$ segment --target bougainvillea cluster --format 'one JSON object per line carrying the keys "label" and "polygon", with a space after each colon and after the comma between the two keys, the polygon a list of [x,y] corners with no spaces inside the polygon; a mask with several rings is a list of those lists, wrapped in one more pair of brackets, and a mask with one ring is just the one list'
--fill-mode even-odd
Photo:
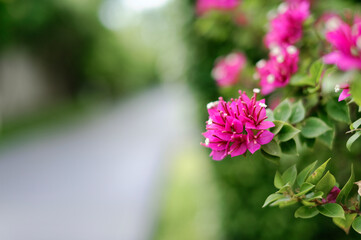
{"label": "bougainvillea cluster", "polygon": [[246,63],[246,58],[243,53],[238,52],[235,52],[230,54],[225,57],[221,57],[216,60],[215,65],[212,71],[212,77],[215,79],[218,86],[222,87],[235,85],[238,81],[241,73]]}
{"label": "bougainvillea cluster", "polygon": [[207,131],[203,134],[206,139],[202,145],[212,149],[210,156],[212,156],[214,160],[223,160],[228,154],[233,157],[245,154],[247,150],[253,154],[255,152],[260,149],[261,145],[269,143],[273,138],[274,134],[267,130],[275,125],[272,121],[267,121],[266,108],[267,106],[264,99],[257,101],[257,93],[259,93],[259,89],[254,89],[254,94],[251,99],[247,95],[245,92],[239,92],[240,95],[238,99],[233,99],[229,102],[224,101],[223,98],[219,98],[219,101],[211,103],[207,106],[209,115],[209,119],[206,127]]}
{"label": "bougainvillea cluster", "polygon": [[269,60],[261,60],[257,65],[257,72],[256,77],[260,79],[260,83],[262,90],[262,94],[268,94],[272,92],[277,88],[280,88],[288,85],[291,77],[296,72],[299,59],[299,50],[293,45],[302,38],[302,29],[304,21],[308,18],[310,3],[307,1],[289,1],[281,4],[278,9],[278,14],[271,20],[269,32],[266,35],[264,41],[266,46],[270,49]]}
{"label": "bougainvillea cluster", "polygon": [[331,44],[332,48],[332,52],[328,54],[323,57],[325,63],[330,64],[334,64],[340,69],[345,71],[355,69],[361,69],[361,20],[359,17],[355,17],[352,26],[345,22],[341,20],[341,17],[333,16],[333,24],[331,29],[327,31],[325,36],[327,41]]}

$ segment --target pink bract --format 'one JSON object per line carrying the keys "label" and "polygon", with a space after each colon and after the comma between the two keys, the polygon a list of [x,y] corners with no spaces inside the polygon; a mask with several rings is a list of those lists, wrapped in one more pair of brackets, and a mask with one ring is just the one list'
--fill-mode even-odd
{"label": "pink bract", "polygon": [[196,4],[196,10],[198,15],[201,15],[207,13],[208,11],[215,10],[231,10],[235,8],[239,5],[240,1],[241,0],[198,0]]}
{"label": "pink bract", "polygon": [[257,63],[256,68],[258,75],[260,79],[260,83],[262,90],[262,94],[266,95],[272,92],[277,88],[285,87],[289,82],[292,74],[296,73],[298,69],[299,53],[298,49],[291,45],[290,46],[284,47],[276,46],[271,49],[270,56],[270,60],[262,60]]}
{"label": "pink bract", "polygon": [[266,34],[264,42],[266,46],[270,48],[275,45],[279,46],[286,45],[292,45],[302,38],[302,28],[303,22],[307,19],[310,14],[309,9],[310,3],[306,1],[291,1],[291,3],[284,2],[279,6],[278,11],[278,15],[271,20],[269,32]]}
{"label": "pink bract", "polygon": [[224,58],[220,58],[216,61],[214,69],[212,71],[212,76],[216,81],[218,85],[222,87],[227,86],[231,86],[237,83],[238,80],[241,72],[245,66],[246,62],[246,58],[242,53],[236,52],[237,53],[232,53],[228,55]]}
{"label": "pink bract", "polygon": [[202,145],[212,149],[210,156],[212,156],[214,160],[221,160],[228,155],[233,157],[245,154],[248,149],[252,154],[258,150],[261,146],[270,142],[273,138],[274,134],[266,130],[274,126],[273,122],[267,121],[265,100],[263,99],[259,101],[256,100],[258,91],[260,90],[256,89],[254,94],[250,100],[245,92],[239,92],[240,96],[238,99],[232,99],[228,102],[224,101],[223,98],[219,98],[219,101],[211,103],[207,106],[209,115],[209,120],[207,121],[206,132],[202,134],[206,138],[205,143],[201,143]]}
{"label": "pink bract", "polygon": [[339,92],[342,88],[342,91],[338,99],[338,101],[342,101],[348,97],[351,96],[350,92],[350,88],[349,84],[342,84],[340,85],[336,85],[335,88],[335,92]]}
{"label": "pink bract", "polygon": [[326,64],[334,64],[341,70],[345,71],[355,69],[361,69],[361,23],[359,18],[355,18],[353,25],[351,26],[341,20],[338,25],[334,27],[336,28],[326,33],[326,40],[332,45],[333,51],[322,58]]}

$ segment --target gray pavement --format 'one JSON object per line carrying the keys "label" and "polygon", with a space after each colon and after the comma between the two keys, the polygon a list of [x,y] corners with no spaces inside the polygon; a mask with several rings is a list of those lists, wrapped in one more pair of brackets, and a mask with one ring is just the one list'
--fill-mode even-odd
{"label": "gray pavement", "polygon": [[111,108],[104,108],[85,120],[56,129],[46,129],[34,132],[19,140],[0,147],[0,239],[9,240],[136,240],[150,239],[154,230],[160,203],[163,182],[167,177],[166,173],[174,152],[179,151],[191,132],[190,125],[192,121],[192,101],[186,88],[181,85],[171,85],[149,90]]}

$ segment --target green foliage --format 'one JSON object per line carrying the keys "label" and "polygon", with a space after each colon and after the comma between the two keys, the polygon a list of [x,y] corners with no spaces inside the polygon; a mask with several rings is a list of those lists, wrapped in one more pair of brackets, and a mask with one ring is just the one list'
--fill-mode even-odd
{"label": "green foliage", "polygon": [[353,229],[360,234],[361,234],[361,216],[358,217],[353,221],[352,226]]}
{"label": "green foliage", "polygon": [[286,142],[282,142],[280,143],[280,147],[282,151],[282,153],[289,154],[297,154],[297,148],[296,143],[294,139],[292,139]]}
{"label": "green foliage", "polygon": [[328,163],[330,160],[329,158],[328,160],[316,169],[306,180],[306,182],[308,182],[312,184],[317,184],[320,179],[321,179],[326,168]]}
{"label": "green foliage", "polygon": [[307,118],[301,130],[301,134],[306,138],[315,138],[323,134],[327,131],[331,129],[328,125],[319,118],[313,117]]}
{"label": "green foliage", "polygon": [[288,99],[286,99],[280,103],[274,110],[274,116],[275,120],[278,120],[286,122],[291,116],[292,112],[291,105]]}
{"label": "green foliage", "polygon": [[350,177],[344,186],[341,190],[336,199],[336,202],[339,203],[346,203],[348,196],[350,192],[351,191],[355,181],[355,176],[354,172],[353,165],[351,165],[351,175]]}
{"label": "green foliage", "polygon": [[315,188],[316,191],[320,191],[323,192],[323,197],[327,197],[328,194],[331,190],[336,184],[336,180],[334,176],[328,171],[320,180],[317,184]]}
{"label": "green foliage", "polygon": [[360,107],[361,105],[361,83],[360,79],[355,79],[357,80],[353,82],[350,89],[351,89],[350,91],[353,99]]}
{"label": "green foliage", "polygon": [[340,218],[345,219],[345,214],[343,209],[339,204],[335,203],[329,203],[323,205],[317,206],[318,211],[325,216],[333,218]]}
{"label": "green foliage", "polygon": [[309,175],[311,172],[315,167],[318,161],[314,161],[313,163],[309,165],[301,171],[299,175],[298,174],[296,181],[297,179],[297,184],[300,186],[304,183],[306,179]]}
{"label": "green foliage", "polygon": [[294,217],[295,215],[295,218],[301,218],[306,219],[311,218],[315,216],[319,213],[318,209],[315,207],[311,207],[303,206],[299,208],[295,211]]}
{"label": "green foliage", "polygon": [[345,231],[346,234],[348,234],[351,226],[353,222],[357,215],[358,214],[346,214],[345,217],[345,219],[341,218],[333,218],[333,221],[335,225],[336,225]]}
{"label": "green foliage", "polygon": [[345,101],[338,102],[336,98],[335,100],[334,98],[328,101],[326,105],[326,110],[329,116],[335,120],[338,121],[348,123],[350,123],[350,116],[348,107]]}
{"label": "green foliage", "polygon": [[297,123],[301,121],[305,118],[305,109],[303,105],[302,100],[300,100],[293,104],[292,105],[292,111],[290,119],[290,122],[293,124]]}
{"label": "green foliage", "polygon": [[354,134],[347,140],[346,145],[347,148],[350,152],[351,150],[351,148],[354,143],[361,135],[361,131],[358,131]]}
{"label": "green foliage", "polygon": [[279,141],[284,142],[288,141],[296,136],[300,131],[300,130],[287,123],[284,123],[281,129],[277,134]]}

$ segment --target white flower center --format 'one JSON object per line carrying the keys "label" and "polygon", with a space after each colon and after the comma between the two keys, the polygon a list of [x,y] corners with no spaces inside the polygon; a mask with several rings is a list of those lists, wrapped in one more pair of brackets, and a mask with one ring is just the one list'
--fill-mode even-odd
{"label": "white flower center", "polygon": [[260,93],[260,89],[258,88],[254,88],[253,91],[255,93]]}
{"label": "white flower center", "polygon": [[291,45],[287,47],[286,51],[290,54],[295,54],[297,52],[297,48],[295,46]]}
{"label": "white flower center", "polygon": [[273,56],[277,56],[277,55],[281,54],[281,48],[280,47],[276,45],[277,46],[272,46],[270,54]]}
{"label": "white flower center", "polygon": [[334,90],[335,88],[335,91],[336,93],[340,91],[340,85],[336,84]]}
{"label": "white flower center", "polygon": [[222,67],[215,67],[217,68],[213,69],[211,74],[213,78],[217,80],[218,79],[220,79],[226,76],[224,75],[226,74]]}
{"label": "white flower center", "polygon": [[268,106],[264,103],[259,103],[259,106],[265,108]]}
{"label": "white flower center", "polygon": [[215,102],[211,102],[207,104],[207,109],[210,109],[217,106],[219,102],[220,101],[213,101]]}
{"label": "white flower center", "polygon": [[226,64],[230,65],[234,66],[233,65],[237,64],[238,60],[238,55],[234,53],[233,53],[229,55],[228,55],[225,60]]}
{"label": "white flower center", "polygon": [[209,138],[206,138],[205,141],[206,146],[208,146],[210,142]]}
{"label": "white flower center", "polygon": [[266,65],[266,61],[262,59],[263,60],[258,61],[256,64],[257,68],[262,68]]}
{"label": "white flower center", "polygon": [[327,22],[326,20],[325,26],[327,31],[333,31],[339,28],[340,24],[341,24],[340,20],[336,17],[334,17],[330,18]]}
{"label": "white flower center", "polygon": [[208,123],[208,125],[211,125],[213,122],[211,118],[209,118]]}
{"label": "white flower center", "polygon": [[278,13],[282,14],[286,12],[288,9],[288,4],[286,3],[281,3],[278,7]]}
{"label": "white flower center", "polygon": [[279,57],[278,55],[276,59],[278,63],[283,63],[285,59],[284,58],[282,55],[279,55]]}
{"label": "white flower center", "polygon": [[275,81],[275,79],[274,75],[271,74],[267,76],[267,82],[271,84]]}

